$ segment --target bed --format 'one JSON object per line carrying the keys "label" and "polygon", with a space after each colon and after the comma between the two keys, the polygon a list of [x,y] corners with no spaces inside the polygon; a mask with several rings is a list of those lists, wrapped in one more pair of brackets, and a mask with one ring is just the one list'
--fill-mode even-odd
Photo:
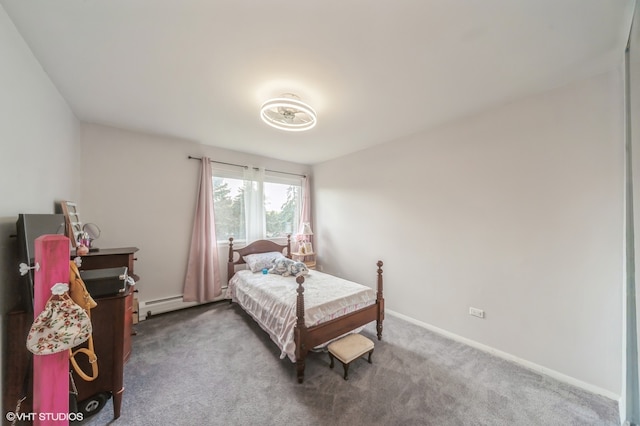
{"label": "bed", "polygon": [[[228,295],[231,303],[235,302],[264,329],[281,349],[281,358],[287,357],[295,363],[298,383],[303,383],[306,357],[310,351],[346,334],[358,329],[375,320],[378,340],[382,338],[384,311],[382,268],[383,262],[377,261],[377,290],[317,271],[312,270],[305,276],[286,276],[252,271],[246,268],[245,256],[278,252],[291,259],[291,242],[288,236],[286,245],[267,240],[259,240],[239,249],[233,248],[233,238],[229,238],[228,279]],[[245,265],[245,269],[237,270],[240,265]],[[305,306],[305,290],[308,300]]]}

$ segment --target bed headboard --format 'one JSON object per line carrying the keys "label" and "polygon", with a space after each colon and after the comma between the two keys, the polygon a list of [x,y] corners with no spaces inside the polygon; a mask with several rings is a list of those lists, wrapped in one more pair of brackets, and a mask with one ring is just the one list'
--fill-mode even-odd
{"label": "bed headboard", "polygon": [[[290,239],[291,235],[287,235],[287,244],[279,244],[269,240],[257,240],[242,248],[238,249],[233,249],[233,237],[229,238],[229,255],[227,268],[228,268],[227,280],[231,279],[235,273],[235,269],[236,265],[241,265],[246,263],[242,257],[251,254],[271,252],[273,251],[282,252],[287,258],[291,258],[291,241]],[[236,260],[234,253],[238,253],[238,257]]]}

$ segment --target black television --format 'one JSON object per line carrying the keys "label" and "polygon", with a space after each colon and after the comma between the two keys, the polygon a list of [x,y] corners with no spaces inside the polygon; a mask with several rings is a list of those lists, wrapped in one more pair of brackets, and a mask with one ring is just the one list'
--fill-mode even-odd
{"label": "black television", "polygon": [[[17,230],[17,241],[18,259],[19,263],[24,263],[31,267],[35,265],[35,240],[42,235],[58,234],[65,235],[65,219],[63,214],[19,214],[16,224]],[[20,297],[26,302],[24,308],[32,311],[33,307],[33,299],[34,295],[33,290],[34,283],[33,278],[33,270],[31,269],[28,273],[21,277],[21,282]]]}

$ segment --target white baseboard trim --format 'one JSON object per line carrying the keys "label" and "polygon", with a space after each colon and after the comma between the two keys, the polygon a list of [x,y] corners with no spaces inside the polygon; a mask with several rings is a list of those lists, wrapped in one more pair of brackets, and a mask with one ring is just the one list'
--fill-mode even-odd
{"label": "white baseboard trim", "polygon": [[[195,306],[202,303],[196,302],[183,302],[183,295],[177,295],[164,298],[145,301],[140,301],[138,307],[138,321],[145,321],[149,316],[170,312]],[[222,295],[215,299],[210,301],[211,302],[219,301],[225,299],[226,285],[223,289]]]}
{"label": "white baseboard trim", "polygon": [[451,339],[468,345],[501,358],[515,363],[526,368],[553,378],[560,381],[582,389],[592,393],[604,396],[619,403],[621,396],[600,387],[593,385],[556,371],[539,365],[483,344],[439,328],[391,310],[385,309],[386,313]]}
{"label": "white baseboard trim", "polygon": [[140,301],[138,309],[139,321],[144,321],[150,316],[173,311],[190,307],[197,305],[197,302],[184,302],[181,294],[176,296],[146,301]]}

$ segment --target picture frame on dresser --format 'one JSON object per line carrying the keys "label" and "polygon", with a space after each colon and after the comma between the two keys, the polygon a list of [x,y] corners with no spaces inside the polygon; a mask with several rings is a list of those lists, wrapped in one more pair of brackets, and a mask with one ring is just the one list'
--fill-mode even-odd
{"label": "picture frame on dresser", "polygon": [[72,247],[78,247],[78,242],[83,232],[82,222],[80,221],[78,209],[76,203],[71,201],[61,201],[61,208],[65,219],[66,231],[66,236],[70,239]]}

